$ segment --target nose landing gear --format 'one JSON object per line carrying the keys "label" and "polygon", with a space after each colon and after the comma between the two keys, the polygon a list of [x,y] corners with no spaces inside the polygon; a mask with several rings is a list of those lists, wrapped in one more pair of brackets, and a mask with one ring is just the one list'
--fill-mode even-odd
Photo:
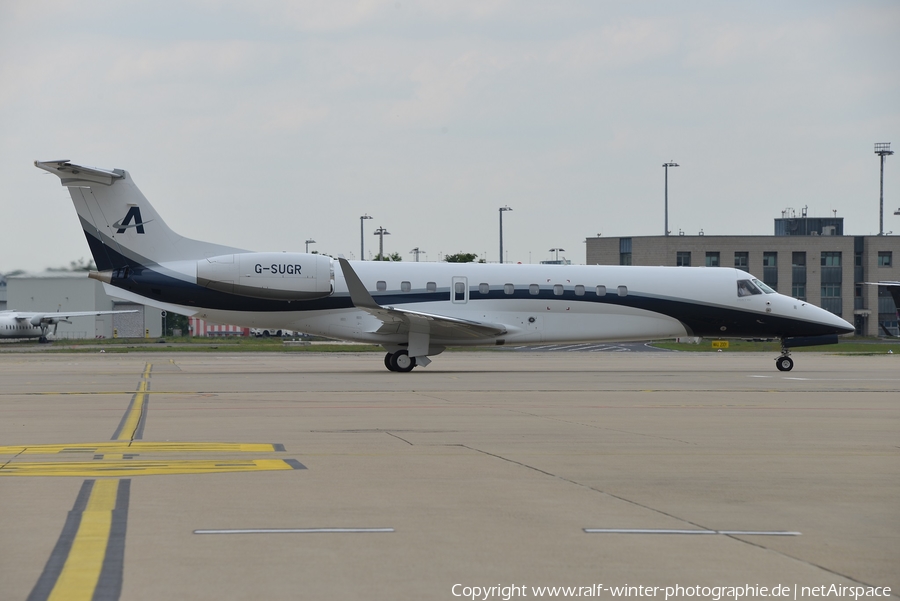
{"label": "nose landing gear", "polygon": [[790,352],[784,349],[782,356],[776,358],[776,366],[778,370],[784,372],[791,371],[794,365],[793,360],[789,357]]}
{"label": "nose landing gear", "polygon": [[781,356],[776,359],[776,366],[779,371],[786,372],[791,371],[794,365],[793,361],[790,357],[790,351],[788,346],[786,346],[784,337],[781,340]]}

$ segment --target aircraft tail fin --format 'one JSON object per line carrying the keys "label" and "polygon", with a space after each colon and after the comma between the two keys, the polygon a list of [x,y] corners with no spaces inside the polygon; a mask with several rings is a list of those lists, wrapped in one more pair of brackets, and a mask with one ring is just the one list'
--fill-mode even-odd
{"label": "aircraft tail fin", "polygon": [[68,188],[97,267],[100,271],[172,261],[198,259],[234,252],[238,249],[185,238],[172,231],[138,188],[128,172],[120,169],[109,170],[77,165],[67,160],[35,162],[35,166],[60,177],[61,184]]}

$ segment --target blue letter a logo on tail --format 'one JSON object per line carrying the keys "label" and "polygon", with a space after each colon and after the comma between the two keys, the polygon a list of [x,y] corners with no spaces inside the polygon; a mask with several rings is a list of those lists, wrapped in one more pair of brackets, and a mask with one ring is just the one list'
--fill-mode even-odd
{"label": "blue letter a logo on tail", "polygon": [[[126,229],[135,228],[138,234],[144,234],[144,222],[141,217],[140,208],[137,206],[131,206],[128,211],[124,219],[114,223],[113,227],[118,228],[116,233],[120,234],[125,233]],[[134,223],[132,225],[131,223],[133,219]],[[145,223],[149,223],[151,220]]]}

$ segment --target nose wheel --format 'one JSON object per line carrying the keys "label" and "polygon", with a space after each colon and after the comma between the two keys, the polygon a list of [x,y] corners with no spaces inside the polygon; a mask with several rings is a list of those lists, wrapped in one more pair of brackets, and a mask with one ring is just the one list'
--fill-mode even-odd
{"label": "nose wheel", "polygon": [[784,354],[776,359],[776,366],[779,371],[786,372],[791,371],[794,365],[793,360],[786,354]]}

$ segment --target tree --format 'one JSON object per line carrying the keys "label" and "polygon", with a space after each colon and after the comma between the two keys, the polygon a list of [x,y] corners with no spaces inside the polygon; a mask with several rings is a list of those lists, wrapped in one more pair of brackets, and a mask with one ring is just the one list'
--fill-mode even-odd
{"label": "tree", "polygon": [[69,266],[67,267],[48,267],[46,271],[55,272],[63,272],[70,271],[74,272],[79,271],[93,271],[97,269],[93,259],[89,259],[86,263],[83,257],[75,261],[70,261]]}
{"label": "tree", "polygon": [[449,255],[445,255],[444,261],[452,263],[468,263],[475,262],[478,254],[472,253],[466,253],[460,252],[455,254]]}
{"label": "tree", "polygon": [[377,254],[373,261],[391,261],[395,262],[398,261],[402,261],[402,257],[396,252],[391,254],[384,257],[383,258],[381,254]]}

